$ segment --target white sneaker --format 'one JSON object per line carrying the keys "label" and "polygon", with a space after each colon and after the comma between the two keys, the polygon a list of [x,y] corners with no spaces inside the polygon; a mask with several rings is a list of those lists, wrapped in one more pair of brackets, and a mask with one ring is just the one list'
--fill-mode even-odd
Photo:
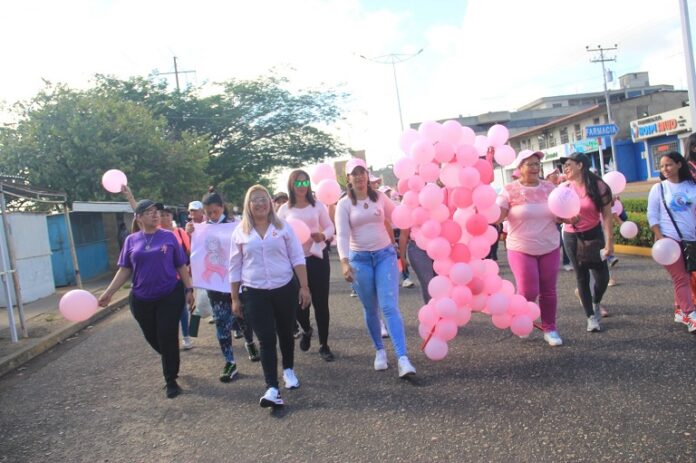
{"label": "white sneaker", "polygon": [[410,288],[415,286],[415,285],[412,280],[409,280],[411,279],[407,277],[406,279],[405,277],[402,283],[402,287],[406,288]]}
{"label": "white sneaker", "polygon": [[299,388],[300,384],[295,374],[293,369],[285,369],[283,372],[284,387],[287,389],[294,389]]}
{"label": "white sneaker", "polygon": [[400,378],[405,378],[409,376],[412,376],[416,374],[416,370],[410,362],[407,356],[401,356],[398,360],[398,372]]}
{"label": "white sneaker", "polygon": [[696,331],[696,311],[692,311],[692,312],[688,314],[687,318],[688,326],[688,332],[692,332]]}
{"label": "white sneaker", "polygon": [[544,333],[544,339],[551,347],[560,346],[564,343],[563,342],[559,335],[556,331],[552,331]]}
{"label": "white sneaker", "polygon": [[564,264],[566,265],[563,265],[563,269],[567,272],[573,271],[573,269],[572,265],[568,264]]}
{"label": "white sneaker", "polygon": [[383,349],[381,349],[376,351],[374,363],[374,369],[378,371],[382,370],[386,370],[388,368],[387,355],[386,351]]}
{"label": "white sneaker", "polygon": [[674,321],[677,323],[683,324],[688,326],[689,325],[688,318],[681,310],[679,307],[675,307],[674,312]]}
{"label": "white sneaker", "polygon": [[587,320],[587,331],[590,332],[600,332],[601,328],[599,323],[599,319],[595,316],[589,316]]}
{"label": "white sneaker", "polygon": [[189,336],[184,336],[183,339],[182,346],[184,350],[189,350],[193,348],[192,342]]}
{"label": "white sneaker", "polygon": [[283,399],[281,397],[280,393],[277,388],[269,387],[266,392],[260,399],[260,406],[265,408],[270,407],[280,407],[284,405]]}
{"label": "white sneaker", "polygon": [[384,322],[380,319],[381,331],[381,337],[384,338],[388,338],[389,336],[389,334]]}

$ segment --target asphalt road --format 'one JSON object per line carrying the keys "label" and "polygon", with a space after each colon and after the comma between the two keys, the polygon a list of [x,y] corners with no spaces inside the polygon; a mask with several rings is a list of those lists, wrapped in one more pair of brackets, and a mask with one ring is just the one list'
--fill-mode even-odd
{"label": "asphalt road", "polygon": [[[165,399],[158,358],[147,345],[126,308],[0,380],[0,461],[17,462],[329,462],[536,461],[684,462],[696,460],[696,401],[693,388],[696,383],[696,337],[672,321],[672,291],[665,271],[648,259],[624,256],[613,274],[620,284],[610,289],[604,302],[613,315],[604,321],[602,333],[587,334],[583,310],[573,296],[574,274],[563,272],[559,277],[559,331],[566,344],[559,348],[547,347],[538,331],[526,341],[494,328],[486,316],[478,313],[451,344],[448,358],[432,363],[418,350],[417,315],[420,300],[418,288],[402,290],[401,302],[412,360],[419,372],[413,381],[398,380],[391,346],[389,371],[375,372],[372,368],[373,353],[358,304],[341,278],[334,253],[331,306],[332,312],[330,344],[338,358],[331,364],[319,359],[315,343],[307,354],[296,349],[296,370],[302,386],[297,390],[282,393],[288,405],[278,413],[257,406],[264,387],[260,366],[239,358],[240,376],[228,385],[216,380],[223,363],[211,325],[204,324],[194,350],[182,352],[181,384],[186,393],[173,400]],[[235,339],[235,351],[240,358],[243,344]],[[502,273],[510,277],[506,264]]]}

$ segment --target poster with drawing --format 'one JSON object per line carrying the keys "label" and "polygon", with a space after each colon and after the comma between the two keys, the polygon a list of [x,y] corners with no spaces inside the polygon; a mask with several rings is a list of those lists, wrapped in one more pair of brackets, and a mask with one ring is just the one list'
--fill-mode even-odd
{"label": "poster with drawing", "polygon": [[193,283],[193,287],[208,289],[223,292],[230,292],[229,275],[228,271],[231,236],[239,221],[230,223],[218,224],[196,224],[192,239],[190,260]]}

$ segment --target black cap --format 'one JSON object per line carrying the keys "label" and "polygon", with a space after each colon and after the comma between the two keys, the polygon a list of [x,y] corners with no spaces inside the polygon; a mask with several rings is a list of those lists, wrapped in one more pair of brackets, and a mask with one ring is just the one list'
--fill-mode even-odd
{"label": "black cap", "polygon": [[591,166],[591,162],[589,157],[583,153],[574,152],[566,157],[561,157],[559,160],[562,166],[567,160],[571,160],[576,162],[581,163],[586,167]]}
{"label": "black cap", "polygon": [[164,207],[162,203],[156,203],[153,201],[148,199],[144,199],[139,201],[136,205],[135,212],[137,214],[142,214],[148,209],[154,206],[158,210],[163,211]]}

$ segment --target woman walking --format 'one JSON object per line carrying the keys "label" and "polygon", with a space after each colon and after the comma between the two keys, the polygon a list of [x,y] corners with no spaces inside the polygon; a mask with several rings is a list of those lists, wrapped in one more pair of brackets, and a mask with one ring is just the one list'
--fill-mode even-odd
{"label": "woman walking", "polygon": [[180,361],[178,339],[178,325],[184,303],[193,304],[193,288],[187,265],[188,261],[183,250],[172,233],[159,228],[161,204],[157,204],[149,199],[139,201],[134,209],[136,219],[139,223],[140,231],[130,234],[126,239],[118,261],[118,270],[111,283],[100,297],[98,302],[102,306],[107,306],[113,295],[132,276],[132,289],[129,300],[132,314],[138,323],[147,341],[160,356],[166,385],[166,396],[171,399],[182,393],[177,381]]}
{"label": "woman walking", "polygon": [[[691,176],[686,160],[678,152],[671,152],[663,155],[660,159],[660,177],[662,181],[651,188],[648,199],[647,219],[656,239],[669,238],[678,242],[685,240],[690,241],[696,240],[696,184]],[[677,261],[672,264],[664,266],[672,280],[675,298],[675,322],[687,325],[690,333],[696,330],[696,311],[693,301],[690,286],[691,275],[685,268],[683,252]]]}
{"label": "woman walking", "polygon": [[[612,205],[612,193],[610,187],[600,178],[590,171],[590,159],[583,153],[574,153],[569,156],[560,158],[567,181],[558,188],[571,188],[579,195],[581,207],[579,215],[568,220],[564,220],[563,241],[576,274],[578,294],[587,317],[587,332],[601,332],[599,317],[609,315],[600,304],[608,284],[609,272],[606,258],[614,254],[611,203]],[[590,271],[594,279],[594,288],[590,289]]]}
{"label": "woman walking", "polygon": [[[303,249],[306,261],[306,269],[320,344],[319,353],[322,359],[326,361],[334,361],[334,356],[328,344],[329,324],[330,319],[329,306],[330,266],[328,248],[325,243],[334,236],[334,228],[325,205],[315,199],[308,174],[302,170],[296,170],[290,173],[288,181],[289,201],[278,209],[278,216],[285,221],[290,218],[300,220],[307,225],[311,233],[310,240],[303,244]],[[298,308],[297,318],[303,331],[299,345],[302,351],[308,351],[311,344],[312,330],[310,322],[309,309]],[[311,247],[324,245],[321,255],[312,254]]]}
{"label": "woman walking", "polygon": [[304,253],[301,245],[290,227],[278,218],[273,209],[270,195],[262,185],[255,185],[248,190],[245,197],[241,224],[233,231],[230,255],[230,275],[233,313],[238,317],[243,318],[253,329],[259,339],[262,365],[267,390],[260,400],[261,407],[284,406],[279,390],[277,367],[276,336],[279,343],[282,356],[284,387],[291,390],[300,386],[294,371],[294,345],[293,330],[295,325],[297,303],[304,309],[312,302],[308,284]]}
{"label": "woman walking", "polygon": [[560,249],[560,237],[556,227],[556,218],[550,211],[547,204],[549,195],[555,188],[552,182],[540,179],[541,161],[545,153],[540,152],[522,151],[515,162],[521,178],[506,185],[498,198],[497,203],[501,209],[500,223],[507,218],[509,224],[506,245],[509,264],[516,281],[518,291],[529,301],[539,301],[544,339],[550,346],[559,346],[563,343],[556,329],[557,293],[557,281],[559,269]]}
{"label": "woman walking", "polygon": [[356,157],[346,163],[346,172],[348,176],[348,195],[339,201],[336,211],[336,221],[338,248],[344,278],[351,282],[363,306],[365,321],[376,352],[374,363],[375,370],[386,370],[388,366],[387,354],[384,348],[380,330],[379,308],[382,309],[386,323],[398,360],[398,375],[403,378],[413,375],[417,372],[410,362],[407,353],[404,325],[398,305],[399,285],[399,275],[396,252],[393,245],[393,235],[390,236],[391,226],[389,218],[395,206],[383,193],[373,190],[368,183],[369,173],[364,161]]}

